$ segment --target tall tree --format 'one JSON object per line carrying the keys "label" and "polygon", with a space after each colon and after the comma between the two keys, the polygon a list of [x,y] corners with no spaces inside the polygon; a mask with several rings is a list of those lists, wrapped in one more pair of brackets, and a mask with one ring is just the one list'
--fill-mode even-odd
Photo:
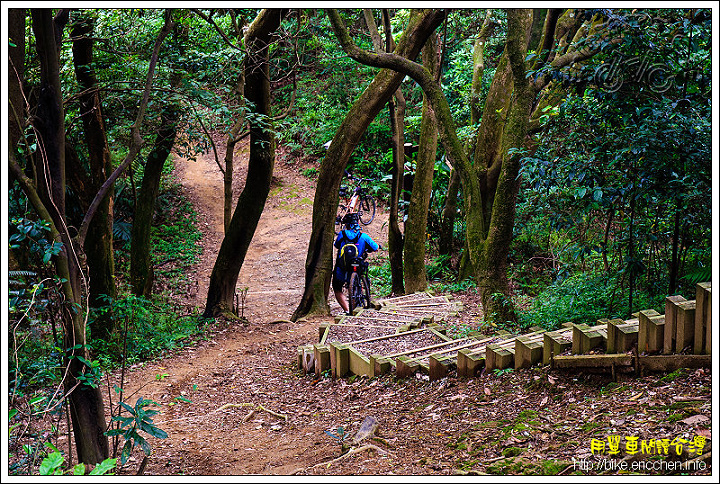
{"label": "tall tree", "polygon": [[171,26],[166,22],[155,43],[144,90],[133,129],[128,154],[123,161],[100,187],[88,207],[75,237],[71,236],[65,207],[66,151],[64,112],[60,79],[60,48],[63,30],[69,19],[69,10],[60,10],[54,18],[50,9],[32,9],[32,28],[40,71],[37,104],[30,118],[30,123],[38,143],[36,160],[22,160],[33,164],[32,169],[24,170],[17,156],[16,147],[10,146],[8,159],[10,171],[40,218],[48,224],[52,241],[60,248],[52,257],[57,276],[62,281],[61,288],[64,300],[61,310],[65,361],[64,384],[69,406],[78,457],[82,462],[94,464],[108,457],[108,447],[103,397],[99,385],[87,384],[87,362],[90,357],[87,342],[86,319],[87,308],[83,308],[83,288],[89,287],[81,266],[81,253],[93,219],[115,180],[133,160],[142,143],[139,127],[144,117],[160,46]]}
{"label": "tall tree", "polygon": [[[438,140],[437,127],[433,113],[427,99],[423,99],[423,104],[418,153],[416,159],[416,168],[405,227],[404,260],[404,274],[406,291],[410,293],[427,290],[427,281],[425,261],[427,236],[428,210],[431,196],[435,162],[437,154]],[[439,83],[441,69],[439,56],[437,35],[433,35],[428,40],[422,52],[422,63]]]}
{"label": "tall tree", "polygon": [[[73,39],[73,63],[80,90],[79,100],[83,131],[83,139],[87,147],[89,167],[88,173],[81,166],[74,166],[69,177],[69,182],[80,197],[84,200],[86,209],[92,199],[87,199],[98,192],[103,181],[107,179],[112,171],[110,152],[107,139],[103,107],[98,82],[93,64],[93,39],[94,19],[88,10],[79,10],[74,12],[71,34]],[[113,190],[110,189],[101,201],[84,242],[84,251],[87,258],[89,281],[89,304],[93,309],[105,305],[104,296],[114,298],[116,294],[114,257],[113,252]],[[107,341],[112,331],[112,318],[108,315],[97,318],[93,332],[93,336]]]}
{"label": "tall tree", "polygon": [[[601,22],[594,17],[581,30],[582,19],[570,10],[558,19],[555,12],[544,17],[531,10],[509,9],[505,47],[489,91],[475,151],[474,163],[470,162],[457,136],[454,120],[443,92],[427,69],[408,58],[394,54],[371,55],[354,45],[337,12],[330,11],[333,27],[344,49],[353,59],[370,66],[395,69],[411,77],[420,85],[431,104],[438,122],[441,140],[448,155],[461,177],[466,206],[466,231],[468,251],[487,317],[492,320],[511,321],[515,319],[509,292],[507,276],[507,259],[514,223],[515,203],[519,187],[520,160],[528,147],[526,136],[536,97],[551,81],[552,71],[590,58],[598,49],[593,47],[576,48],[578,41],[586,39]],[[534,63],[526,65],[526,57],[533,27],[539,21],[542,26],[537,58]],[[550,66],[530,80],[528,70],[537,71]]]}
{"label": "tall tree", "polygon": [[[335,134],[320,168],[313,207],[313,223],[305,269],[305,286],[302,298],[292,317],[293,321],[310,313],[324,314],[330,313],[327,300],[333,264],[334,221],[337,211],[339,186],[349,158],[368,126],[397,90],[405,76],[391,69],[382,69],[353,105]],[[399,36],[394,53],[409,58],[416,58],[429,36],[440,25],[446,14],[444,10],[430,9],[412,9],[405,31]]]}
{"label": "tall tree", "polygon": [[62,290],[65,297],[65,303],[62,309],[66,373],[64,379],[79,459],[83,462],[94,464],[108,457],[109,450],[107,439],[104,434],[106,427],[103,398],[98,386],[92,387],[77,379],[85,373],[86,366],[79,357],[88,358],[85,327],[81,305],[81,272],[78,254],[68,231],[65,210],[65,126],[59,72],[59,58],[62,33],[69,17],[69,10],[61,10],[54,19],[50,9],[32,9],[32,23],[37,55],[40,65],[40,80],[38,102],[32,121],[40,148],[36,168],[37,178],[33,180],[26,176],[18,162],[12,146],[9,152],[9,164],[12,172],[38,214],[49,224],[53,241],[62,244],[62,249],[53,257],[56,273],[63,279]]}
{"label": "tall tree", "polygon": [[[399,207],[404,178],[405,156],[404,142],[405,120],[405,111],[406,103],[400,86],[389,101],[388,106],[392,140],[392,158],[390,200],[390,211],[388,225],[388,248],[391,277],[392,294],[403,294],[405,291],[403,275],[403,256],[404,236],[399,223]],[[382,9],[383,25],[386,37],[384,42],[378,31],[371,9],[364,9],[363,11],[372,40],[376,52],[392,52],[396,46],[392,35],[390,19],[388,9]]]}
{"label": "tall tree", "polygon": [[[487,9],[484,21],[474,43],[473,50],[473,72],[469,95],[470,111],[469,126],[475,126],[480,122],[482,101],[481,96],[481,88],[485,64],[485,47],[497,24],[493,17],[492,9]],[[442,212],[441,223],[441,229],[438,253],[450,255],[453,253],[455,221],[457,213],[457,203],[461,183],[458,170],[452,169]],[[466,272],[461,269],[460,278],[465,279],[473,271]],[[469,139],[466,151],[473,146]],[[467,255],[467,250],[462,253]],[[470,259],[465,257],[466,262]]]}
{"label": "tall tree", "polygon": [[[150,255],[151,229],[155,206],[159,192],[163,168],[174,146],[181,117],[181,107],[179,97],[171,95],[164,102],[160,117],[161,121],[153,147],[147,157],[142,180],[135,207],[131,232],[130,275],[133,294],[148,297],[152,292],[154,273]],[[182,23],[173,21],[174,37],[179,56],[183,57],[188,37],[188,27]],[[178,64],[172,67],[171,82],[171,89],[177,90],[180,86],[184,73]]]}
{"label": "tall tree", "polygon": [[278,28],[285,12],[280,9],[265,9],[260,12],[248,29],[245,35],[245,43],[247,54],[245,61],[245,98],[255,107],[250,122],[250,152],[247,176],[245,186],[239,197],[235,211],[223,239],[211,276],[204,316],[209,317],[231,313],[238,276],[246,254],[261,215],[269,192],[275,158],[275,141],[270,114],[271,108],[269,63],[269,54],[273,34]]}

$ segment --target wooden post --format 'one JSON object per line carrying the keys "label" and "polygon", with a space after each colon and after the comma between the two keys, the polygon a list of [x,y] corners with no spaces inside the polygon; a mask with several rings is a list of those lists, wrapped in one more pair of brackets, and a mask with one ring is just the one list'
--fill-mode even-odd
{"label": "wooden post", "polygon": [[302,366],[304,374],[312,373],[314,372],[315,362],[314,349],[312,345],[307,345],[302,347],[303,349],[303,357]]}
{"label": "wooden post", "polygon": [[408,378],[414,376],[416,372],[420,366],[418,362],[409,358],[405,356],[399,356],[396,360],[396,376],[399,378]]}
{"label": "wooden post", "polygon": [[534,364],[542,360],[543,352],[543,343],[539,341],[533,341],[529,338],[525,336],[518,336],[515,340],[515,348],[514,363],[515,369],[528,368]]}
{"label": "wooden post", "polygon": [[304,351],[303,346],[299,346],[297,349],[297,355],[296,364],[298,369],[302,371],[303,365],[303,359]]}
{"label": "wooden post", "polygon": [[330,347],[334,347],[335,359],[335,365],[333,368],[333,377],[337,377],[341,378],[349,373],[349,361],[350,359],[349,352],[350,354],[349,347],[343,344],[331,343]]}
{"label": "wooden post", "polygon": [[457,357],[457,372],[459,377],[474,377],[478,375],[485,366],[485,348],[478,351],[471,348],[468,348],[459,350]]}
{"label": "wooden post", "polygon": [[705,347],[704,353],[709,355],[711,354],[712,344],[711,329],[712,325],[711,310],[711,292],[708,286],[707,293],[707,299],[706,303],[707,309],[706,328]]}
{"label": "wooden post", "polygon": [[588,352],[594,348],[602,346],[606,338],[606,334],[607,320],[604,320],[604,327],[601,333],[601,326],[590,327],[585,324],[575,325],[573,328],[573,335],[572,350],[573,354],[583,354]]}
{"label": "wooden post", "polygon": [[706,345],[705,341],[706,335],[706,325],[710,324],[708,313],[708,304],[710,297],[710,282],[696,284],[696,307],[694,329],[694,339],[693,354],[701,354],[705,353]]}
{"label": "wooden post", "polygon": [[679,295],[666,297],[665,308],[665,321],[663,349],[663,354],[670,354],[675,352],[676,325],[677,313],[676,306],[679,302],[686,301],[686,299]]}
{"label": "wooden post", "polygon": [[616,353],[617,342],[618,338],[618,331],[617,327],[625,322],[619,319],[615,319],[608,321],[607,326],[607,353]]}
{"label": "wooden post", "polygon": [[677,326],[676,337],[676,353],[680,353],[688,346],[693,346],[694,342],[695,315],[696,309],[696,301],[687,301],[677,304],[677,315],[676,322]]}
{"label": "wooden post", "polygon": [[429,355],[429,381],[435,381],[446,377],[452,365],[452,359],[445,356],[435,355]]}
{"label": "wooden post", "polygon": [[561,330],[544,333],[543,348],[543,356],[542,361],[544,366],[550,364],[551,355],[559,355],[572,346],[571,333],[566,329]]}
{"label": "wooden post", "polygon": [[648,333],[647,321],[650,317],[659,315],[660,314],[653,310],[647,310],[645,311],[641,311],[638,316],[639,322],[638,347],[638,351],[641,353],[648,351]]}
{"label": "wooden post", "polygon": [[648,325],[648,344],[649,352],[654,353],[662,352],[664,340],[665,315],[658,315],[648,319],[647,323]]}
{"label": "wooden post", "polygon": [[[615,319],[608,322],[607,331],[607,348],[606,352],[609,354],[618,353],[623,353],[629,351],[632,347],[638,343],[638,320],[634,320],[624,321],[619,319]],[[611,333],[613,334],[612,341],[611,345]]]}
{"label": "wooden post", "polygon": [[374,375],[376,376],[384,374],[389,372],[392,365],[391,366],[391,361],[381,355],[373,354],[375,355],[370,355],[369,360],[374,370]]}
{"label": "wooden post", "polygon": [[658,347],[660,341],[664,341],[664,335],[658,333],[664,330],[664,317],[662,324],[657,324],[657,319],[654,323],[650,320],[661,315],[654,310],[644,310],[639,312],[638,318],[639,322],[638,349],[638,353],[650,353],[662,350],[662,346]]}
{"label": "wooden post", "polygon": [[572,339],[572,351],[571,349],[572,354],[582,354],[582,333],[583,329],[590,328],[585,324],[574,324],[572,328],[573,328]]}
{"label": "wooden post", "polygon": [[323,372],[331,368],[330,359],[330,349],[327,345],[321,344],[317,344],[313,345],[314,351],[315,369],[315,373],[317,376],[321,376]]}
{"label": "wooden post", "polygon": [[514,355],[515,351],[514,348],[504,348],[497,344],[491,344],[486,347],[486,370],[489,371],[496,369],[503,369],[514,365]]}

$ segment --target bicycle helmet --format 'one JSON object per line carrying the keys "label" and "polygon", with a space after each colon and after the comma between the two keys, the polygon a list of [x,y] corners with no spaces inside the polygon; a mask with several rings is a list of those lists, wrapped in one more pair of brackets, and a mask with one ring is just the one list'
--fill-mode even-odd
{"label": "bicycle helmet", "polygon": [[343,217],[342,222],[345,226],[345,228],[356,231],[359,229],[359,217],[357,213],[348,213]]}

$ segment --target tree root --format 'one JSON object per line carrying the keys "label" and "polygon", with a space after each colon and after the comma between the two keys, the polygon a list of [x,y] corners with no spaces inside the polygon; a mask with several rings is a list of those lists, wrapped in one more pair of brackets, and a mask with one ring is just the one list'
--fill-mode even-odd
{"label": "tree root", "polygon": [[352,448],[344,454],[338,457],[327,462],[322,462],[306,468],[301,468],[297,469],[288,475],[295,475],[299,472],[309,470],[319,466],[324,465],[328,468],[333,464],[350,456],[351,455],[359,453],[366,450],[374,450],[380,454],[387,455],[388,453],[387,451],[373,444],[366,444],[362,446],[357,448]]}
{"label": "tree root", "polygon": [[242,403],[238,404],[228,403],[223,405],[210,413],[213,414],[229,408],[256,407],[245,417],[244,421],[247,421],[257,410],[261,410],[266,412],[270,414],[283,419],[287,421],[289,416],[275,412],[259,404],[249,403]]}

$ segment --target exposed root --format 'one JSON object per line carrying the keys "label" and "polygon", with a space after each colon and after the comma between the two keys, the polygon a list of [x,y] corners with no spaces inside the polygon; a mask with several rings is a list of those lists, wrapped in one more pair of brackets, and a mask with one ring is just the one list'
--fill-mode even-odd
{"label": "exposed root", "polygon": [[357,448],[352,448],[344,454],[334,459],[327,462],[322,462],[309,467],[304,469],[301,468],[297,469],[288,475],[295,475],[300,472],[312,469],[319,466],[324,465],[328,468],[335,463],[348,457],[351,455],[356,454],[362,452],[366,450],[374,450],[380,454],[387,455],[388,453],[387,451],[375,445],[371,444],[366,444],[362,446]]}
{"label": "exposed root", "polygon": [[252,411],[245,417],[244,421],[247,421],[258,409],[266,412],[270,414],[283,419],[287,421],[289,416],[275,412],[259,404],[251,403],[242,403],[238,404],[228,403],[223,405],[210,413],[213,414],[229,408],[255,407],[257,408]]}

